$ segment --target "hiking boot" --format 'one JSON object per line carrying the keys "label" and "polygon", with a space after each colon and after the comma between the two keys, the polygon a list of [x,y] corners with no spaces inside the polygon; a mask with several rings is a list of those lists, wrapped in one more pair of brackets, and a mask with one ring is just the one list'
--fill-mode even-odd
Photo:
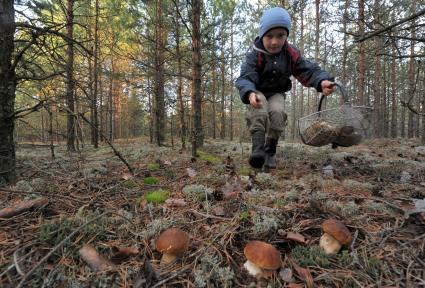
{"label": "hiking boot", "polygon": [[249,164],[254,168],[260,168],[264,165],[266,154],[264,150],[265,135],[265,131],[255,131],[252,135],[252,152],[249,158]]}
{"label": "hiking boot", "polygon": [[270,138],[268,138],[266,139],[265,150],[266,156],[265,163],[265,167],[271,169],[276,169],[277,164],[276,163],[276,157],[275,157],[278,140]]}

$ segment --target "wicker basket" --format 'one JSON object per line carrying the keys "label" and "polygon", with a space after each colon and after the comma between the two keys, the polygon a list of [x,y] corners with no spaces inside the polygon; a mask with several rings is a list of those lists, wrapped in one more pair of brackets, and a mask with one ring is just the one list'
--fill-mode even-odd
{"label": "wicker basket", "polygon": [[324,110],[320,110],[324,98],[323,94],[320,100],[318,112],[309,115],[299,119],[298,124],[299,132],[302,140],[305,144],[318,147],[333,143],[334,145],[346,147],[359,144],[364,139],[370,136],[371,126],[370,119],[372,108],[363,106],[351,106],[345,90],[341,84],[335,83],[339,89],[344,100],[345,104],[337,108]]}

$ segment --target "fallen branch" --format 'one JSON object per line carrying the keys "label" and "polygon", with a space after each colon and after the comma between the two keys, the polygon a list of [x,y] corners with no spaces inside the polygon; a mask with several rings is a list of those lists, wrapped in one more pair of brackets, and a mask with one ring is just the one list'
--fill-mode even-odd
{"label": "fallen branch", "polygon": [[84,228],[88,225],[106,215],[110,213],[111,212],[106,212],[92,219],[79,227],[70,234],[57,245],[47,254],[35,265],[33,267],[30,271],[28,271],[16,287],[17,288],[22,288],[27,279],[33,274],[36,269],[40,266],[57,250],[68,241],[75,235]]}
{"label": "fallen branch", "polygon": [[17,205],[13,207],[8,207],[1,210],[0,211],[0,218],[10,218],[16,215],[26,212],[26,211],[39,208],[49,203],[49,200],[46,198],[40,198],[36,199],[23,202],[21,202]]}
{"label": "fallen branch", "polygon": [[230,221],[234,219],[232,218],[226,218],[213,215],[209,214],[205,214],[192,209],[192,210],[187,211],[190,212],[199,216],[201,216],[206,218],[217,219],[217,220]]}
{"label": "fallen branch", "polygon": [[90,267],[95,272],[107,270],[111,268],[114,266],[110,261],[100,254],[99,254],[95,248],[88,244],[85,244],[79,251],[80,256]]}
{"label": "fallen branch", "polygon": [[24,191],[12,190],[4,188],[0,188],[0,192],[4,192],[14,194],[26,194],[24,195],[31,194],[40,195],[50,197],[62,198],[65,199],[82,203],[87,203],[87,201],[85,200],[81,200],[75,197],[66,196],[53,193],[33,192]]}

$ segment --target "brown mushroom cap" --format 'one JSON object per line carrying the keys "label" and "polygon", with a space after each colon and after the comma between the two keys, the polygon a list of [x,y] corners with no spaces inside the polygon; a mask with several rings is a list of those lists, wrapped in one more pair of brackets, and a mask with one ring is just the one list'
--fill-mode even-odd
{"label": "brown mushroom cap", "polygon": [[281,257],[279,252],[276,248],[269,244],[261,241],[254,240],[249,242],[244,249],[244,253],[246,257],[249,261],[263,269],[273,270],[277,269],[281,266],[282,262],[281,261]]}
{"label": "brown mushroom cap", "polygon": [[185,252],[188,248],[189,242],[189,238],[187,234],[183,231],[177,228],[170,228],[161,233],[156,242],[156,250],[162,253],[175,255],[179,256]]}
{"label": "brown mushroom cap", "polygon": [[329,219],[325,221],[324,221],[322,225],[322,228],[324,232],[329,234],[337,240],[343,245],[349,245],[352,241],[352,237],[350,232],[346,226],[340,221],[335,219]]}

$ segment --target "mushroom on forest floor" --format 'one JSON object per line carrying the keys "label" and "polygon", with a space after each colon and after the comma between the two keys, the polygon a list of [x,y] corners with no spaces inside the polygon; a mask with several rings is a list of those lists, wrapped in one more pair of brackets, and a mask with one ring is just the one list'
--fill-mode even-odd
{"label": "mushroom on forest floor", "polygon": [[265,275],[269,272],[279,269],[282,265],[281,256],[279,252],[276,248],[269,244],[261,241],[253,240],[246,245],[244,249],[244,254],[248,260],[244,263],[244,267],[248,270],[249,274],[258,277]]}
{"label": "mushroom on forest floor", "polygon": [[181,256],[188,248],[189,244],[189,238],[187,234],[183,231],[177,228],[170,228],[161,233],[156,242],[156,250],[163,253],[160,264],[167,264],[173,262],[177,256]]}
{"label": "mushroom on forest floor", "polygon": [[337,254],[343,245],[348,245],[352,242],[352,237],[350,232],[346,226],[340,221],[335,219],[329,219],[324,221],[322,225],[322,230],[323,228],[324,233],[320,239],[320,247],[322,247],[327,255]]}

